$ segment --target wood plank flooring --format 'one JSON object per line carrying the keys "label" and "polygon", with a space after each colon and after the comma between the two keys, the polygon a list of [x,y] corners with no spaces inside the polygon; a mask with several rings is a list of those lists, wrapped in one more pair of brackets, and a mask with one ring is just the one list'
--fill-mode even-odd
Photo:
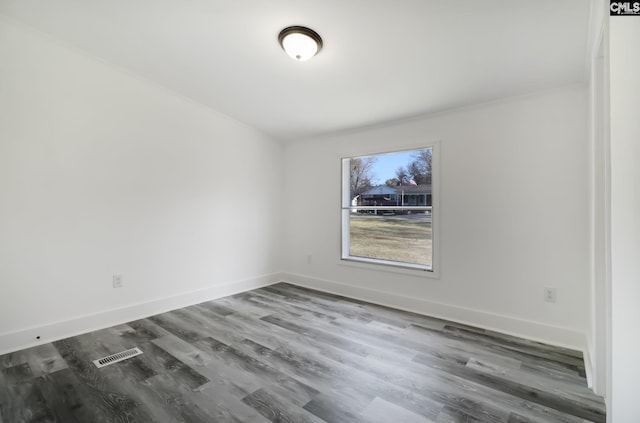
{"label": "wood plank flooring", "polygon": [[[25,350],[0,356],[0,423],[37,422],[87,423],[114,422],[370,422],[378,423],[525,422],[605,422],[604,402],[587,388],[582,353],[280,283],[272,286],[197,305]],[[92,360],[138,346],[145,354],[99,369],[94,366]]]}

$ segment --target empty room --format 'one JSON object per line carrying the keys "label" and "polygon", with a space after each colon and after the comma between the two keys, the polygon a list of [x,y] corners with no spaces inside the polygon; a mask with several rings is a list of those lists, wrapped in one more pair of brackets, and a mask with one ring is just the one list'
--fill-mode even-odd
{"label": "empty room", "polygon": [[575,0],[502,0],[194,1],[0,0],[0,422],[374,422],[634,423],[639,421],[640,336],[640,141],[640,3],[631,1]]}

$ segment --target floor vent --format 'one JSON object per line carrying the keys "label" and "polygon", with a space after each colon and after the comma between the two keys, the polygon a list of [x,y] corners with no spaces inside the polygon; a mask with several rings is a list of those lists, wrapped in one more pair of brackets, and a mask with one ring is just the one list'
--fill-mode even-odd
{"label": "floor vent", "polygon": [[114,354],[92,361],[99,368],[101,368],[127,359],[133,357],[140,355],[143,353],[138,347],[127,350]]}

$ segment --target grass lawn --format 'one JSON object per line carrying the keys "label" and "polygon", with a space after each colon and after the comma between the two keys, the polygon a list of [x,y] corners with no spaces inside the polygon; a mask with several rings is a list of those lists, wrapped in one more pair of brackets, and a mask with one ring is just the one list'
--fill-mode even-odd
{"label": "grass lawn", "polygon": [[432,262],[432,230],[431,221],[424,218],[412,218],[377,216],[368,215],[364,216],[353,214],[350,217],[350,234],[351,240],[350,255],[354,256],[421,264],[430,266]]}

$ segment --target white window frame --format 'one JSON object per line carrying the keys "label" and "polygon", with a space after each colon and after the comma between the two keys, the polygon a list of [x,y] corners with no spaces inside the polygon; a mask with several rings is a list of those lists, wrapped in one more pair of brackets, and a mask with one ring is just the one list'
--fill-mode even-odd
{"label": "white window frame", "polygon": [[[342,158],[341,197],[341,264],[362,268],[370,269],[375,268],[379,270],[390,271],[395,273],[414,274],[418,271],[426,277],[439,278],[440,274],[439,256],[440,236],[439,226],[440,218],[439,172],[440,164],[440,143],[436,141],[428,144],[394,150],[361,154]],[[350,217],[352,209],[391,209],[398,210],[398,206],[385,206],[367,207],[351,205],[350,178],[350,160],[354,158],[390,154],[428,148],[432,148],[432,206],[402,206],[401,210],[431,210],[432,222],[432,262],[431,266],[379,259],[353,256],[349,256],[350,246]]]}

